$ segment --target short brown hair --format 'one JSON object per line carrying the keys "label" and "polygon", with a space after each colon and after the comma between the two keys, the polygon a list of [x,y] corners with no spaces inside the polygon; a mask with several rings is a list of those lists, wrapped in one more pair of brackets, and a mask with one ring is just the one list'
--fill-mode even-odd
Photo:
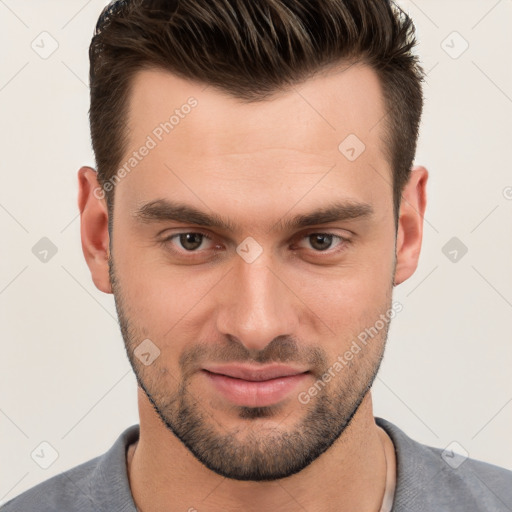
{"label": "short brown hair", "polygon": [[[90,130],[100,186],[113,177],[127,150],[127,134],[128,102],[133,75],[142,69],[153,68],[166,70],[186,79],[212,85],[234,97],[247,102],[260,101],[289,86],[305,80],[321,70],[346,62],[361,62],[370,66],[378,75],[382,87],[387,114],[382,121],[385,135],[384,150],[393,171],[393,194],[395,221],[398,215],[401,194],[414,159],[423,104],[422,83],[425,73],[411,50],[416,44],[414,23],[392,0],[119,0],[108,5],[101,14],[89,48],[90,66]],[[113,190],[105,194],[110,213],[113,203]]]}

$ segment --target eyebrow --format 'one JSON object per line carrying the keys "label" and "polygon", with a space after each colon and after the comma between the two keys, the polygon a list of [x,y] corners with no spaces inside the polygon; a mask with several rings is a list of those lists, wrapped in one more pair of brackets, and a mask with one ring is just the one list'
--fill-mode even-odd
{"label": "eyebrow", "polygon": [[[222,229],[226,231],[235,232],[242,229],[231,221],[215,213],[207,213],[189,205],[177,202],[172,202],[166,199],[157,199],[141,205],[133,214],[133,218],[142,223],[172,221]],[[351,200],[342,202],[336,201],[307,213],[297,215],[291,218],[282,218],[272,225],[271,231],[288,230],[294,230],[318,224],[323,224],[332,222],[368,218],[373,214],[373,207],[369,204]]]}

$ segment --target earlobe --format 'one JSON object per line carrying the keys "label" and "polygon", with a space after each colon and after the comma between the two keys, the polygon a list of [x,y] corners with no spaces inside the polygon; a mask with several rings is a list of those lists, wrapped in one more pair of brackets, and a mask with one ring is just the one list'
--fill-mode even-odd
{"label": "earlobe", "polygon": [[428,173],[427,169],[421,166],[416,166],[411,169],[410,177],[402,193],[398,225],[396,249],[396,264],[394,280],[394,285],[401,284],[413,274],[417,267],[421,248],[423,233],[423,220],[426,207],[426,186],[428,178]]}
{"label": "earlobe", "polygon": [[78,172],[79,191],[78,196],[78,205],[80,213],[81,240],[83,253],[91,273],[93,281],[97,288],[105,293],[112,293],[108,269],[109,249],[108,216],[108,212],[104,192],[98,183],[96,171],[89,167],[82,167]]}

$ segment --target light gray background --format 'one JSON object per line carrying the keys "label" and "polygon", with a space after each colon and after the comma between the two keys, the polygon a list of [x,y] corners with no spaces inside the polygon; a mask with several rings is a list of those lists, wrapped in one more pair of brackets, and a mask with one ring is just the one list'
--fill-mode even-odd
{"label": "light gray background", "polygon": [[[104,295],[94,287],[80,245],[76,173],[81,165],[94,165],[88,126],[88,47],[96,20],[106,0],[0,1],[1,69],[0,73],[1,145],[0,227],[2,235],[0,281],[1,338],[0,377],[0,504],[39,482],[104,452],[127,426],[137,422],[136,383],[124,351],[112,295]],[[512,469],[512,333],[512,173],[510,160],[512,104],[512,0],[415,1],[399,2],[414,18],[420,42],[417,50],[429,75],[425,87],[426,102],[416,162],[430,169],[423,252],[415,276],[395,289],[395,297],[405,307],[392,323],[386,357],[373,390],[375,415],[391,420],[417,441],[444,448],[454,441],[472,457]],[[56,246],[57,254],[42,263],[31,250],[45,236]],[[441,251],[451,237],[457,237],[469,250],[454,262]],[[38,463],[50,464],[52,450],[41,442],[50,443],[59,457],[45,470],[30,457],[44,452]],[[53,38],[59,46],[46,60],[35,53],[50,50]],[[459,56],[466,40],[470,47]]]}

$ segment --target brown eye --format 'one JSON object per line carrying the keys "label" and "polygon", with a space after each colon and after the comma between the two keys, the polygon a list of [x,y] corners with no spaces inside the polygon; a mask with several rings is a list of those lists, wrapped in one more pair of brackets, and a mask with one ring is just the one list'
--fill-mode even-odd
{"label": "brown eye", "polygon": [[208,241],[211,241],[211,238],[205,234],[198,232],[184,232],[178,233],[169,236],[162,241],[163,244],[169,246],[174,252],[183,253],[203,252],[202,249],[206,250],[209,247],[205,247]]}
{"label": "brown eye", "polygon": [[201,246],[204,236],[199,233],[185,233],[179,235],[179,241],[182,247],[188,251],[193,251],[197,249]]}
{"label": "brown eye", "polygon": [[311,246],[315,249],[319,251],[324,251],[330,248],[333,242],[333,235],[329,234],[319,233],[313,234],[308,236]]}
{"label": "brown eye", "polygon": [[307,240],[308,249],[314,249],[314,252],[325,252],[329,251],[330,254],[344,248],[350,241],[350,240],[333,233],[311,233],[304,236],[303,240]]}

